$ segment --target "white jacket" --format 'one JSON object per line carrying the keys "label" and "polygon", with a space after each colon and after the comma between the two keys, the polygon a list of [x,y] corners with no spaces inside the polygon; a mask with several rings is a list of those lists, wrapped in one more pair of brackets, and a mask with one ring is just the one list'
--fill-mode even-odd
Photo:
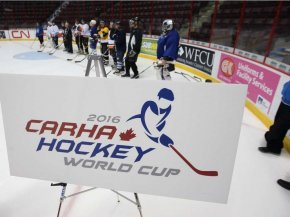
{"label": "white jacket", "polygon": [[85,36],[89,37],[90,36],[90,32],[89,25],[87,24],[82,24],[82,30],[81,35],[84,36]]}
{"label": "white jacket", "polygon": [[53,25],[52,27],[51,25],[50,32],[52,37],[57,36],[59,32],[59,29],[57,25]]}

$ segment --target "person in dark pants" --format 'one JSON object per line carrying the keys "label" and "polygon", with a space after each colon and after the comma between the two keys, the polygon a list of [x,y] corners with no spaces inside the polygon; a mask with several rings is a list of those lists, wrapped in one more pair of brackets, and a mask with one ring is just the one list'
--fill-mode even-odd
{"label": "person in dark pants", "polygon": [[73,53],[72,40],[72,31],[68,22],[65,22],[64,36],[63,39],[64,37],[64,42],[66,47],[66,51],[69,53]]}
{"label": "person in dark pants", "polygon": [[130,77],[130,69],[131,67],[134,73],[134,75],[130,78],[135,79],[139,78],[139,74],[138,69],[136,63],[141,49],[142,37],[143,34],[141,29],[138,27],[140,21],[138,17],[135,17],[129,21],[129,23],[131,30],[130,37],[128,45],[128,51],[125,60],[126,73],[121,77]]}
{"label": "person in dark pants", "polygon": [[116,63],[117,68],[114,74],[120,75],[123,71],[124,73],[124,60],[123,60],[125,52],[126,52],[126,34],[122,27],[121,23],[120,21],[116,21],[115,26],[116,30],[115,33],[112,37],[112,38],[115,42],[116,48],[116,57],[117,65]]}
{"label": "person in dark pants", "polygon": [[51,30],[52,38],[54,45],[55,48],[58,49],[58,39],[59,29],[57,25],[53,22],[52,25]]}
{"label": "person in dark pants", "polygon": [[81,26],[81,42],[80,40],[81,46],[81,50],[85,49],[84,50],[84,54],[87,55],[89,54],[88,47],[88,43],[90,35],[90,30],[89,26],[85,21],[83,18],[81,21],[82,25]]}
{"label": "person in dark pants", "polygon": [[39,23],[37,23],[36,26],[36,36],[38,39],[40,43],[40,48],[42,48],[44,46],[43,41],[44,41],[43,38],[44,33],[42,25]]}
{"label": "person in dark pants", "polygon": [[73,31],[75,39],[75,41],[77,45],[78,49],[78,53],[82,52],[81,51],[80,34],[81,34],[80,25],[81,25],[77,19],[75,21],[75,25],[73,27]]}
{"label": "person in dark pants", "polygon": [[67,51],[67,44],[64,36],[66,27],[65,26],[65,22],[62,21],[61,24],[61,28],[63,31],[63,36],[64,46],[64,50],[62,51]]}
{"label": "person in dark pants", "polygon": [[107,27],[106,26],[104,21],[102,20],[100,20],[100,24],[98,30],[98,35],[101,45],[101,51],[103,58],[104,65],[108,65],[109,63],[109,55],[108,46],[109,32],[109,28]]}
{"label": "person in dark pants", "polygon": [[290,128],[290,81],[288,81],[284,86],[282,92],[282,100],[279,107],[274,120],[274,124],[270,127],[269,131],[265,133],[265,138],[267,142],[267,146],[265,147],[259,147],[259,151],[263,152],[264,153],[269,153],[273,154],[280,155],[281,151],[283,147],[283,141],[287,133],[287,132]]}

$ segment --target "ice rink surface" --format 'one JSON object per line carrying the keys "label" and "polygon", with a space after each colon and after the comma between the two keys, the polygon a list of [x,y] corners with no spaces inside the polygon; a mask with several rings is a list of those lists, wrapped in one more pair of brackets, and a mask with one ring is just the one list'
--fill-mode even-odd
{"label": "ice rink surface", "polygon": [[[266,155],[257,151],[258,146],[265,146],[264,135],[266,129],[263,125],[250,111],[245,108],[237,155],[228,203],[219,204],[139,194],[144,217],[290,217],[290,192],[278,186],[275,181],[280,178],[290,180],[290,161],[289,154],[283,151],[281,156]],[[50,182],[10,176],[2,116],[0,107],[0,217],[56,217],[59,201],[60,187],[50,187]],[[69,62],[65,59],[75,56],[64,53],[61,48],[53,55],[48,55],[49,48],[42,53],[37,52],[38,42],[31,48],[32,42],[0,42],[0,73],[50,75],[75,76],[85,76],[86,60],[81,63]],[[121,198],[118,204],[116,194],[106,189],[98,189],[64,200],[61,217],[138,217],[139,213],[136,206]],[[140,72],[153,64],[151,60],[139,58],[137,63]],[[156,79],[154,68],[152,66],[141,75],[141,79]],[[68,185],[67,194],[73,193],[90,188],[85,186]],[[173,80],[183,80],[187,82],[194,82],[194,79],[187,79],[183,76],[178,74],[172,74]],[[127,196],[134,200],[133,193],[121,192]],[[121,79],[111,73],[107,76],[112,79]],[[106,67],[106,71],[110,73],[111,67]],[[178,68],[178,72],[186,72]],[[91,76],[95,76],[92,71]]]}

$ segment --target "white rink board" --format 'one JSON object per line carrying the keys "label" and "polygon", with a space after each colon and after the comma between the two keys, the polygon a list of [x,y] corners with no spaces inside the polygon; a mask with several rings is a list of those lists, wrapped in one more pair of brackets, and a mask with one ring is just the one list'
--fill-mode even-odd
{"label": "white rink board", "polygon": [[[11,175],[24,177],[92,186],[157,195],[223,203],[227,201],[240,131],[246,93],[246,86],[238,85],[210,84],[200,84],[181,82],[172,82],[132,80],[121,80],[94,78],[84,78],[22,75],[9,75],[1,74],[0,79],[0,94]],[[90,138],[88,133],[83,133],[77,138],[78,128],[73,135],[65,131],[58,135],[60,126],[55,131],[46,129],[43,133],[38,134],[45,121],[53,121],[58,123],[67,122],[73,123],[80,127],[83,123],[87,129],[97,125],[96,133]],[[150,139],[145,133],[158,138],[164,134],[171,138],[174,142],[174,147],[192,164],[197,168],[203,170],[213,170],[218,172],[218,176],[208,176],[196,174],[174,150]],[[127,122],[130,117],[140,114],[142,106],[148,101],[154,101],[157,108],[147,109],[143,119],[137,118]],[[120,133],[132,128],[137,136],[130,141],[121,141]],[[174,100],[158,99],[157,94],[164,87],[174,95]],[[106,135],[101,135],[96,139],[100,128],[106,126],[115,129],[115,134],[110,131],[111,139]],[[76,166],[65,165],[65,159],[75,158],[80,163]],[[163,122],[162,117],[170,104],[172,108]],[[40,145],[42,137],[46,143],[55,141],[55,145]],[[131,167],[129,171],[125,172],[120,170],[120,165]],[[140,150],[151,150],[141,157]],[[150,133],[144,128],[141,120],[144,120]],[[97,145],[99,152],[92,157]],[[102,169],[100,162],[107,163]],[[32,123],[28,124],[30,120],[40,120]],[[81,140],[88,143],[80,145]],[[108,145],[104,151],[99,150]]]}

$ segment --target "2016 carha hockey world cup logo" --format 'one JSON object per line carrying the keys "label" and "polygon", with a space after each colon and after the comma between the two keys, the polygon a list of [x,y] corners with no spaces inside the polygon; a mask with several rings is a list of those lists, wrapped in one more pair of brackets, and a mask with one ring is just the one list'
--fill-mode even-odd
{"label": "2016 carha hockey world cup logo", "polygon": [[[41,136],[36,148],[36,152],[43,151],[51,153],[56,151],[59,156],[63,157],[65,166],[79,167],[122,172],[130,172],[134,166],[136,162],[140,162],[158,148],[165,148],[169,150],[173,150],[195,173],[204,176],[218,176],[218,171],[206,171],[198,169],[192,165],[180,151],[176,147],[176,145],[171,137],[165,133],[165,128],[173,106],[172,105],[175,99],[173,91],[164,87],[159,91],[155,100],[148,100],[142,105],[140,113],[125,119],[122,125],[122,116],[99,115],[96,119],[96,115],[89,115],[87,123],[63,122],[48,120],[40,120],[32,119],[27,122],[25,129],[27,133]],[[145,134],[149,141],[143,140],[148,144],[145,146],[141,146],[132,141],[136,136],[132,125],[136,127],[139,121]],[[164,176],[175,175],[179,175],[180,169],[167,168],[168,172]],[[139,174],[147,174],[148,165],[135,165],[140,167],[137,172]],[[114,164],[115,160],[120,160],[121,164],[118,168],[114,168]],[[114,162],[103,161],[99,159],[112,159]],[[121,132],[129,125],[130,129]],[[137,122],[133,124],[133,120]],[[152,168],[158,168],[149,166]]]}

